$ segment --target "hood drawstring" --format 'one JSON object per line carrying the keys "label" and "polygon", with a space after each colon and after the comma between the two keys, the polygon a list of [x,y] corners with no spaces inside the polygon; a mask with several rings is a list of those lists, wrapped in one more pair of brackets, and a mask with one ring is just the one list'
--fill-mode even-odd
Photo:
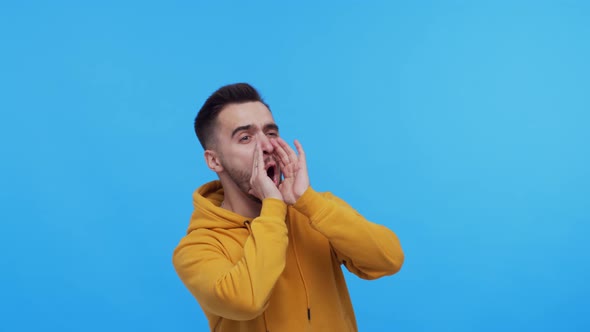
{"label": "hood drawstring", "polygon": [[246,227],[248,230],[249,234],[252,234],[251,223],[251,221],[249,220],[245,220],[243,223]]}
{"label": "hood drawstring", "polygon": [[265,312],[262,313],[263,317],[265,332],[270,332],[268,325],[268,322],[267,321]]}
{"label": "hood drawstring", "polygon": [[[307,314],[308,322],[311,323],[311,314],[310,297],[308,285],[307,285],[304,277],[302,268],[297,253],[297,248],[295,242],[292,237],[292,233],[290,230],[289,233],[290,238],[289,240],[291,244],[292,242],[295,259],[301,279],[302,280],[305,293],[306,297],[307,307]],[[293,229],[290,227],[292,227],[290,221],[289,222],[289,229]]]}

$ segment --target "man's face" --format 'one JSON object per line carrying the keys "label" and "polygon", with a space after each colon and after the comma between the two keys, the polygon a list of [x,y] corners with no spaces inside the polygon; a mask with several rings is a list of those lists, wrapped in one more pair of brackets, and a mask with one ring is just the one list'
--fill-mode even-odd
{"label": "man's face", "polygon": [[216,142],[215,147],[223,167],[223,171],[243,192],[248,193],[250,186],[255,148],[256,144],[262,149],[265,169],[278,187],[280,180],[280,172],[278,164],[274,157],[274,148],[269,140],[279,137],[278,128],[268,108],[262,102],[248,102],[239,104],[230,104],[223,109],[218,116],[216,124]]}

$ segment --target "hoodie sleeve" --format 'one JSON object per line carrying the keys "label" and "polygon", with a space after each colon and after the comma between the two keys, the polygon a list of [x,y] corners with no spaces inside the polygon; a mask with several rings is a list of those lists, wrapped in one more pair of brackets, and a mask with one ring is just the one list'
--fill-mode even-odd
{"label": "hoodie sleeve", "polygon": [[251,232],[244,245],[242,258],[235,264],[230,261],[216,238],[212,236],[204,236],[196,231],[193,231],[183,238],[175,250],[173,256],[173,263],[180,278],[204,309],[212,314],[233,320],[250,320],[256,318],[266,309],[273,287],[284,269],[286,261],[286,251],[288,243],[287,228],[285,221],[287,208],[284,202],[276,199],[264,199],[260,216],[254,219],[249,227]]}
{"label": "hoodie sleeve", "polygon": [[355,210],[342,200],[329,193],[320,194],[309,187],[294,205],[294,208],[309,218],[311,225],[328,239],[339,261],[343,263],[349,271],[364,279],[374,279],[384,276],[394,274],[400,270],[404,260],[404,255],[398,238],[395,233],[386,227],[367,220]]}

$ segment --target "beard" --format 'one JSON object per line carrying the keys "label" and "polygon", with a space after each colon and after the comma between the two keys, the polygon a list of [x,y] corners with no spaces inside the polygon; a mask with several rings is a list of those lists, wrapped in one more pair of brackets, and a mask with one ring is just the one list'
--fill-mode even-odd
{"label": "beard", "polygon": [[224,165],[223,166],[227,173],[230,178],[245,195],[252,200],[256,202],[261,203],[260,199],[248,193],[251,188],[250,183],[251,175],[251,171],[238,169]]}
{"label": "beard", "polygon": [[[258,203],[263,203],[260,199],[255,196],[250,194],[249,192],[251,188],[250,181],[252,174],[252,169],[241,169],[235,168],[229,165],[221,157],[221,162],[227,174],[230,178],[243,193],[249,198],[254,201]],[[264,165],[270,161],[270,157],[264,160]],[[278,165],[276,167],[276,171],[279,172],[279,179],[280,177],[280,173]]]}

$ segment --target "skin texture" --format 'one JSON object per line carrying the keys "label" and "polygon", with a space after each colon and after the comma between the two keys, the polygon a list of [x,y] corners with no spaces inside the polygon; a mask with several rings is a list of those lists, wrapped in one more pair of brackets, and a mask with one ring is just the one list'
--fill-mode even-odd
{"label": "skin texture", "polygon": [[[261,201],[268,198],[278,199],[293,205],[309,186],[309,180],[304,152],[300,142],[294,141],[299,155],[279,136],[278,128],[268,108],[259,101],[227,105],[220,113],[216,122],[215,141],[212,147],[205,151],[205,159],[209,168],[217,173],[224,188],[225,198],[222,207],[248,217],[255,217],[260,213]],[[269,166],[275,166],[276,172],[273,180],[268,176],[266,171]],[[281,181],[281,173],[285,179]]]}

